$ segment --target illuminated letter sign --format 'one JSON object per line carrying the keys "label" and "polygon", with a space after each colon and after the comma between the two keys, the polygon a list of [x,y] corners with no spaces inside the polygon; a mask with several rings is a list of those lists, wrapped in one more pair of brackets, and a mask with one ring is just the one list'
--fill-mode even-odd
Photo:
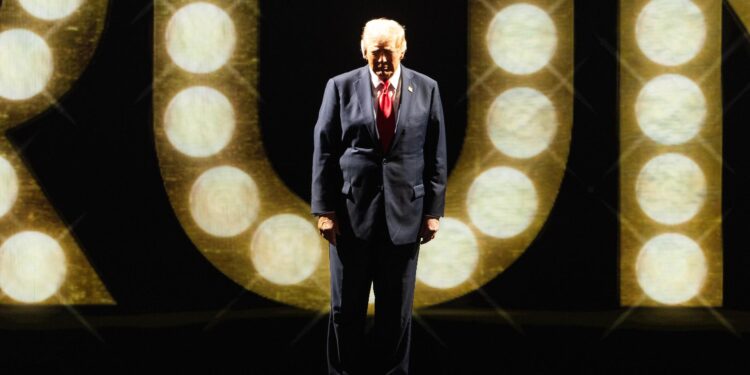
{"label": "illuminated letter sign", "polygon": [[[78,246],[67,227],[59,218],[8,139],[3,136],[0,140],[0,292],[0,304],[113,304],[113,300]],[[0,131],[4,132],[52,106],[57,106],[56,100],[65,93],[80,75],[94,51],[103,27],[107,8],[106,0],[19,0],[3,2],[0,17]]]}

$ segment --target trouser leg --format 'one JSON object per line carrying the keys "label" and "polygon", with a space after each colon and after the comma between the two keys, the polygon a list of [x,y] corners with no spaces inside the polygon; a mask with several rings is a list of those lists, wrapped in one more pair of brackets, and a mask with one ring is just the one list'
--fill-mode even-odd
{"label": "trouser leg", "polygon": [[375,295],[375,321],[373,329],[373,335],[379,374],[408,374],[411,336],[411,325],[417,261],[419,249],[419,242],[405,245],[395,245],[391,243],[389,238],[385,238],[375,252],[376,259],[373,284]]}
{"label": "trouser leg", "polygon": [[331,278],[331,311],[329,317],[327,344],[327,357],[329,374],[361,374],[365,360],[365,354],[363,350],[368,301],[372,278],[371,273],[371,253],[367,243],[354,239],[337,237],[337,246],[329,245],[329,251]]}

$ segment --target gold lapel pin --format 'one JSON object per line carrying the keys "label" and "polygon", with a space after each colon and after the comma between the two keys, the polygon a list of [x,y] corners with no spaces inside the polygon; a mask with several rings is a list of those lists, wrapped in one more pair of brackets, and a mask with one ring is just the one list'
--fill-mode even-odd
{"label": "gold lapel pin", "polygon": [[411,92],[413,92],[413,88],[410,84],[408,87],[408,91]]}

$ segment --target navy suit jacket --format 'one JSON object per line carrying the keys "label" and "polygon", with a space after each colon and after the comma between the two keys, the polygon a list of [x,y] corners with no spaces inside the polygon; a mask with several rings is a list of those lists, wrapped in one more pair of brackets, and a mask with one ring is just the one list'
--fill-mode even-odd
{"label": "navy suit jacket", "polygon": [[396,131],[389,150],[382,150],[377,131],[369,65],[331,78],[327,83],[314,133],[311,207],[313,215],[335,211],[340,231],[368,241],[373,235],[373,228],[384,228],[376,225],[379,212],[384,209],[387,228],[392,242],[397,245],[416,242],[424,215],[439,217],[444,214],[447,167],[444,117],[437,83],[433,79],[401,65],[401,96],[397,116]]}

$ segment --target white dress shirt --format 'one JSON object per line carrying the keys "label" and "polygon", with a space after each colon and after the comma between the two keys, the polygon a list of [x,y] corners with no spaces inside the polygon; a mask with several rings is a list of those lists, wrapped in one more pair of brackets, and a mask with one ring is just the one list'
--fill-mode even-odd
{"label": "white dress shirt", "polygon": [[[390,79],[388,80],[389,84],[388,90],[393,92],[393,100],[395,115],[398,116],[398,109],[400,105],[400,97],[398,89],[399,82],[400,80],[401,66],[399,65],[394,72]],[[377,120],[377,93],[378,89],[383,82],[380,79],[374,72],[370,67],[370,73],[374,96],[375,96],[374,107],[373,105],[374,116]],[[397,126],[394,126],[394,135],[397,130]],[[376,134],[378,131],[377,126],[376,128]]]}

